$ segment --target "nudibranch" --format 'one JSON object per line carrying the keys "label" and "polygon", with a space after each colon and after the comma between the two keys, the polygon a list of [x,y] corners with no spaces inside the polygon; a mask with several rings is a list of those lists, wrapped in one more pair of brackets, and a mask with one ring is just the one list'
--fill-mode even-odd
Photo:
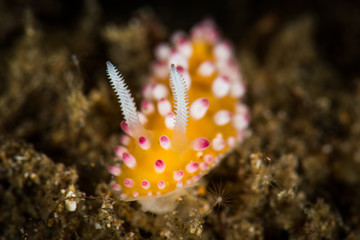
{"label": "nudibranch", "polygon": [[124,118],[120,125],[125,133],[120,139],[121,145],[114,148],[118,161],[114,166],[109,167],[109,172],[116,177],[111,185],[113,190],[120,192],[121,199],[127,201],[138,200],[142,205],[143,209],[158,213],[170,212],[176,205],[174,199],[181,194],[181,190],[196,184],[202,176],[219,163],[226,153],[242,140],[249,121],[248,107],[240,101],[245,92],[245,87],[233,53],[232,47],[227,41],[222,39],[214,23],[210,21],[204,21],[193,28],[189,37],[183,32],[176,32],[172,38],[172,46],[168,44],[160,44],[155,50],[156,60],[152,66],[152,74],[147,85],[143,89],[143,99],[140,112],[136,108],[134,100],[123,78],[112,63],[107,62],[107,72],[112,86],[118,96]]}

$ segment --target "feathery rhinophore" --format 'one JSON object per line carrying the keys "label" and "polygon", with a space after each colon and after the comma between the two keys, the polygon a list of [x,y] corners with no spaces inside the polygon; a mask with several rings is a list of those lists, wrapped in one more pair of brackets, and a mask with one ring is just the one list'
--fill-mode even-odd
{"label": "feathery rhinophore", "polygon": [[187,144],[186,131],[187,122],[189,117],[189,112],[187,91],[186,84],[181,74],[175,68],[174,64],[171,64],[170,71],[170,85],[172,93],[174,98],[175,118],[175,123],[173,132],[173,136],[172,140],[173,148],[178,151],[182,151],[186,149]]}
{"label": "feathery rhinophore", "polygon": [[143,128],[139,120],[136,107],[134,100],[131,95],[131,93],[126,84],[123,77],[118,72],[117,68],[109,61],[106,62],[107,67],[107,71],[109,78],[111,84],[117,95],[121,108],[123,114],[126,122],[129,127],[131,133],[134,137],[138,137],[141,129]]}

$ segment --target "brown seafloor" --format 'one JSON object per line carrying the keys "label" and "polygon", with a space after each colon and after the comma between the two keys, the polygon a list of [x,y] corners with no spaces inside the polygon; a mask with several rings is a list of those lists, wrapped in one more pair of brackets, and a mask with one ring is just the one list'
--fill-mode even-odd
{"label": "brown seafloor", "polygon": [[[4,1],[0,3],[0,52],[2,57],[0,67],[0,239],[360,239],[360,107],[360,77],[352,62],[359,56],[359,30],[355,27],[360,25],[359,6],[318,3],[323,8],[288,6],[255,6],[248,1],[228,2],[221,7],[227,11],[225,19],[212,5],[202,10],[203,15],[180,20],[176,17],[185,13],[192,3],[185,1],[182,7],[167,10],[156,5],[152,7],[134,6],[123,9],[117,18],[112,5],[91,0],[74,3],[65,1],[51,4],[41,0],[37,5],[29,3]],[[126,77],[137,101],[141,99],[139,88],[145,81],[154,45],[167,39],[176,28],[188,28],[209,13],[214,16],[224,34],[234,42],[247,86],[246,102],[251,110],[251,123],[245,141],[216,168],[188,195],[181,198],[176,211],[162,215],[143,213],[137,203],[123,202],[113,196],[108,185],[111,178],[106,169],[114,162],[113,147],[119,143],[121,113],[106,78],[104,61],[110,59]],[[168,23],[170,11],[179,11],[173,16],[176,20]],[[334,18],[329,18],[331,10],[336,9]],[[329,34],[333,23],[336,31]],[[219,195],[224,199],[216,205]]]}

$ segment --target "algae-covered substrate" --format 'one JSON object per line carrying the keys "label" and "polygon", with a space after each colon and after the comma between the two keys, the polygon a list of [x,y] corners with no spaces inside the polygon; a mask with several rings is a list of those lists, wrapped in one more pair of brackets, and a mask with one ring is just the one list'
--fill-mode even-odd
{"label": "algae-covered substrate", "polygon": [[[358,3],[304,2],[286,2],[222,1],[207,3],[185,1],[176,5],[166,1],[155,1],[153,5],[145,1],[127,4],[117,1],[2,1],[0,7],[0,239],[360,239],[360,78],[358,64],[360,57],[359,41],[360,7]],[[215,168],[185,195],[179,198],[177,208],[169,213],[158,215],[142,211],[138,203],[120,201],[109,186],[111,177],[107,169],[115,162],[114,147],[119,144],[121,112],[107,79],[105,62],[110,59],[125,76],[137,103],[141,101],[141,88],[147,80],[154,47],[161,42],[168,41],[171,33],[178,29],[188,30],[199,21],[209,16],[216,22],[223,35],[233,42],[247,88],[244,101],[249,107],[251,121],[244,141]]]}

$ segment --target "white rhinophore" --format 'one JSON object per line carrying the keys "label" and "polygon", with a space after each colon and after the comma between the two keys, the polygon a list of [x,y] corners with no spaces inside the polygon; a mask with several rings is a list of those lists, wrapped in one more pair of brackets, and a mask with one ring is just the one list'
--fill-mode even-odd
{"label": "white rhinophore", "polygon": [[174,99],[175,117],[175,124],[174,126],[172,140],[171,139],[172,146],[175,151],[182,152],[186,150],[188,146],[188,141],[186,135],[186,128],[189,117],[188,97],[188,93],[186,88],[186,84],[182,76],[176,69],[173,63],[170,68],[170,84]]}
{"label": "white rhinophore", "polygon": [[119,73],[115,66],[109,61],[107,61],[107,71],[109,78],[110,82],[118,97],[119,102],[121,107],[122,113],[125,119],[126,125],[128,126],[131,133],[133,137],[137,138],[141,136],[141,135],[145,135],[146,131],[140,121],[138,115],[136,106],[134,100],[131,95],[131,93],[126,84],[123,77]]}

